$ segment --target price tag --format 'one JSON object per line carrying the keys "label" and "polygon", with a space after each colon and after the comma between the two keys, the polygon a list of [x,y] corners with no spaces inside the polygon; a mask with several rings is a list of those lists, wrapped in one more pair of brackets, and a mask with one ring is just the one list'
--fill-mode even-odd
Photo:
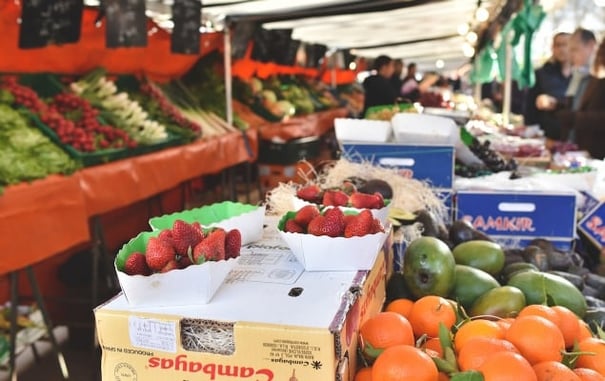
{"label": "price tag", "polygon": [[175,0],[172,7],[172,17],[174,24],[171,37],[171,52],[181,54],[199,54],[200,50],[200,40],[201,12],[202,4],[201,0]]}
{"label": "price tag", "polygon": [[147,21],[145,13],[145,0],[105,0],[105,13],[107,22],[106,29],[106,45],[109,48],[126,47],[143,47],[147,45]]}
{"label": "price tag", "polygon": [[19,34],[19,48],[23,49],[43,47],[52,44],[56,44],[73,43],[78,41],[80,37],[82,20],[83,4],[83,0],[23,0],[20,29]]}

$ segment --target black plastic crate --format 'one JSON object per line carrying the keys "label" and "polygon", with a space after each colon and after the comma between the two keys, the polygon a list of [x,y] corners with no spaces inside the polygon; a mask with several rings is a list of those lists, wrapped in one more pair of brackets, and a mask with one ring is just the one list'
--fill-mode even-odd
{"label": "black plastic crate", "polygon": [[269,140],[260,139],[259,144],[259,153],[258,162],[268,164],[292,164],[302,160],[311,160],[316,158],[320,155],[321,139],[317,136],[301,138],[283,142],[277,142]]}

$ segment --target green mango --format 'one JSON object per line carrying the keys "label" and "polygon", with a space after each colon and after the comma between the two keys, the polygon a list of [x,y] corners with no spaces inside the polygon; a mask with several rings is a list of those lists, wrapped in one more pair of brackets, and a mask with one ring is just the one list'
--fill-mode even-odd
{"label": "green mango", "polygon": [[510,286],[502,286],[489,290],[479,297],[473,304],[469,312],[470,316],[490,315],[505,318],[514,316],[525,307],[527,302],[523,292],[518,288]]}
{"label": "green mango", "polygon": [[457,264],[466,265],[485,271],[493,276],[497,276],[504,267],[505,259],[505,255],[500,245],[496,243],[482,240],[475,240],[462,243],[456,246],[452,252]]}
{"label": "green mango", "polygon": [[407,248],[404,255],[403,274],[408,289],[415,298],[419,298],[428,295],[435,295],[446,297],[450,294],[455,282],[455,260],[448,246],[442,241],[433,237],[420,237],[412,242]]}
{"label": "green mango", "polygon": [[586,301],[581,291],[576,288],[570,281],[560,276],[544,272],[526,271],[513,275],[508,282],[508,286],[513,286],[518,288],[524,293],[528,304],[546,304],[550,306],[558,305],[566,307],[574,312],[581,318],[585,315],[587,308]]}
{"label": "green mango", "polygon": [[476,299],[489,290],[500,286],[497,280],[487,272],[465,265],[455,265],[455,272],[456,274],[454,287],[450,296],[451,299],[456,300],[466,309],[470,309]]}

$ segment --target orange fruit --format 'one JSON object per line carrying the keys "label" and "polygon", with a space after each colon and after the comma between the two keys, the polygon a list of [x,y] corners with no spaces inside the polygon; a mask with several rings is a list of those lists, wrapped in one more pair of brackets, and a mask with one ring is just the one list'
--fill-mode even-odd
{"label": "orange fruit", "polygon": [[407,319],[395,312],[381,312],[362,323],[360,330],[360,335],[363,352],[371,358],[376,358],[381,351],[389,347],[402,344],[409,345],[415,345],[414,337],[411,325]]}
{"label": "orange fruit", "polygon": [[440,340],[438,337],[434,337],[436,338],[430,338],[427,340],[425,342],[422,346],[421,349],[431,350],[437,353],[439,357],[443,357],[443,351]]}
{"label": "orange fruit", "polygon": [[439,324],[443,323],[448,330],[456,323],[456,313],[450,302],[445,298],[433,295],[428,295],[417,300],[412,307],[410,314],[409,320],[415,335],[419,337],[424,334],[430,337],[437,337],[439,332]]}
{"label": "orange fruit", "polygon": [[514,345],[506,340],[488,337],[477,337],[475,338],[469,339],[459,352],[457,357],[459,366],[462,371],[473,370],[477,370],[486,360],[488,358],[495,353],[504,351],[509,352],[520,353]]}
{"label": "orange fruit", "polygon": [[439,371],[438,377],[438,381],[449,381],[450,379],[450,378],[446,373],[440,372]]}
{"label": "orange fruit", "polygon": [[403,380],[426,381],[438,381],[438,369],[430,356],[414,346],[404,345],[397,345],[386,349],[380,354],[374,363],[372,369],[372,381],[398,381]]}
{"label": "orange fruit", "polygon": [[515,319],[513,318],[505,318],[503,319],[496,320],[496,323],[502,327],[505,333]]}
{"label": "orange fruit", "polygon": [[532,316],[519,317],[515,320],[507,331],[505,338],[517,347],[520,352],[532,365],[545,361],[562,361],[562,352],[565,348],[565,344],[563,335],[557,326],[550,321],[540,316]]}
{"label": "orange fruit", "polygon": [[524,357],[516,353],[508,351],[494,353],[488,357],[478,370],[482,373],[485,381],[508,381],[512,380],[525,381],[537,381],[537,377],[532,367]]}
{"label": "orange fruit", "polygon": [[596,371],[591,369],[585,368],[576,368],[572,371],[577,375],[578,375],[581,381],[604,381],[605,377],[600,374]]}
{"label": "orange fruit", "polygon": [[559,317],[557,313],[551,309],[551,307],[545,305],[531,304],[533,305],[528,305],[523,308],[516,317],[518,318],[526,316],[540,316],[552,322],[557,326],[559,325]]}
{"label": "orange fruit", "polygon": [[559,322],[558,326],[563,335],[565,343],[566,348],[570,348],[574,346],[574,341],[579,337],[580,333],[580,321],[577,315],[573,312],[567,308],[562,306],[554,306],[550,308],[557,314],[559,318]]}
{"label": "orange fruit", "polygon": [[571,369],[559,362],[553,361],[544,361],[546,362],[541,362],[533,366],[534,371],[537,377],[537,381],[581,381],[578,375],[574,373]]}
{"label": "orange fruit", "polygon": [[579,351],[584,352],[593,352],[595,355],[580,355],[575,365],[580,368],[588,368],[596,371],[603,376],[605,376],[605,340],[594,338],[588,338],[579,342]]}
{"label": "orange fruit", "polygon": [[396,299],[392,301],[386,306],[385,311],[391,312],[395,312],[400,314],[406,318],[410,318],[409,317],[412,307],[414,303],[411,299],[402,298]]}
{"label": "orange fruit", "polygon": [[586,339],[594,337],[589,325],[584,321],[583,320],[579,320],[579,333],[577,339],[578,342],[582,341]]}
{"label": "orange fruit", "polygon": [[454,345],[457,351],[461,349],[467,341],[475,337],[491,337],[499,339],[503,339],[505,335],[505,331],[503,327],[496,323],[496,322],[484,319],[478,319],[469,321],[460,326],[454,337]]}
{"label": "orange fruit", "polygon": [[372,381],[372,368],[370,367],[367,367],[359,369],[355,375],[354,381]]}

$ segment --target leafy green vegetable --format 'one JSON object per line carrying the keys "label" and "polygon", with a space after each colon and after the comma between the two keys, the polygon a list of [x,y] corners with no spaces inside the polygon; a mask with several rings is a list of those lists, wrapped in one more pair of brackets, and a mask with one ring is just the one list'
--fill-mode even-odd
{"label": "leafy green vegetable", "polygon": [[31,125],[27,116],[7,105],[0,103],[0,186],[43,178],[51,174],[70,174],[78,168],[78,164],[39,130]]}

